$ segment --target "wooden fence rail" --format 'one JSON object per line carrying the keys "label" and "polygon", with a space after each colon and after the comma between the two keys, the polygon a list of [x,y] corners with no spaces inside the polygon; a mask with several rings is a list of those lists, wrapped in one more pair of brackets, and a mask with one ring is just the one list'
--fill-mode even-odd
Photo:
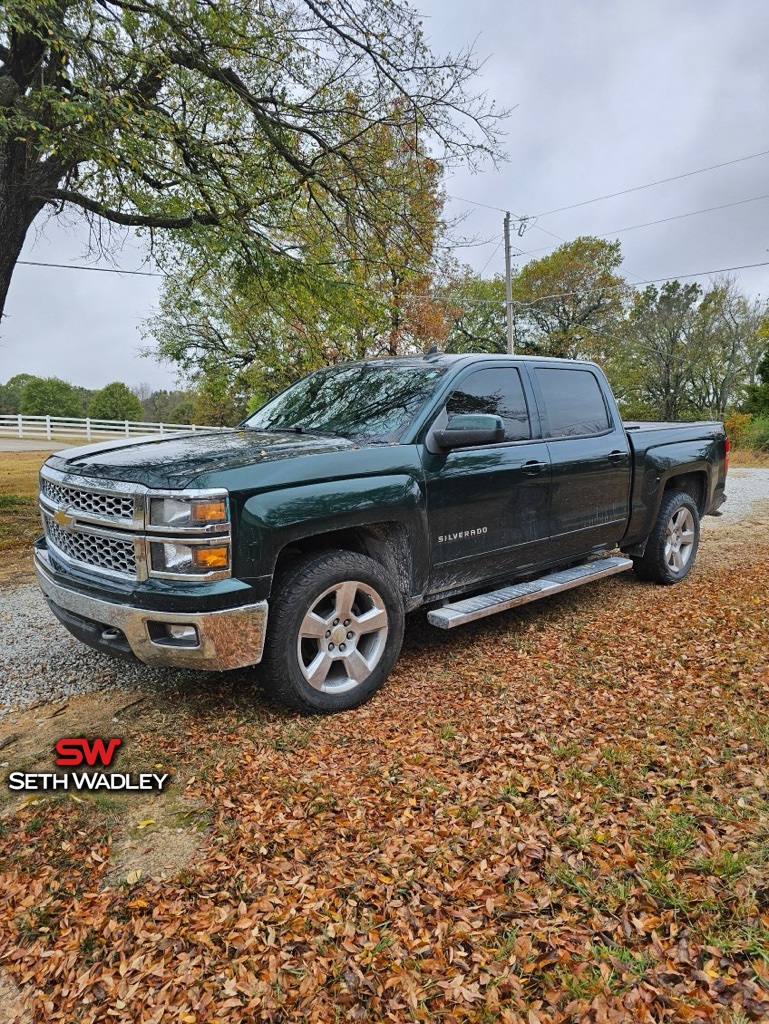
{"label": "wooden fence rail", "polygon": [[74,418],[47,416],[30,416],[18,414],[1,414],[0,419],[0,436],[34,440],[53,440],[74,438],[89,440],[97,440],[105,438],[128,437],[152,434],[167,434],[187,431],[227,429],[193,424],[174,424],[158,422],[107,420],[88,418]]}

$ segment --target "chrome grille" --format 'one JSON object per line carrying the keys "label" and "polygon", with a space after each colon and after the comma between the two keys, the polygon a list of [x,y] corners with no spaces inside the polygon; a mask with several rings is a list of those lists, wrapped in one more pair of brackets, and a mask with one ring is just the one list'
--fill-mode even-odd
{"label": "chrome grille", "polygon": [[40,482],[43,495],[56,505],[93,516],[131,523],[134,516],[134,498],[130,495],[114,493],[102,493],[59,483],[43,477]]}
{"label": "chrome grille", "polygon": [[[45,463],[40,472],[40,507],[47,544],[54,555],[90,571],[142,582],[153,576],[185,580],[192,578],[190,573],[176,573],[154,569],[150,560],[152,544],[179,538],[187,546],[231,544],[231,530],[229,520],[223,525],[175,526],[170,524],[156,525],[148,521],[151,499],[182,496],[187,499],[204,498],[228,499],[228,492],[224,488],[172,490],[155,490],[136,482],[98,480],[57,470]],[[194,575],[196,580],[210,580],[230,576],[232,571],[228,568]]]}
{"label": "chrome grille", "polygon": [[49,516],[44,514],[43,519],[45,533],[48,543],[71,560],[130,578],[136,578],[137,573],[134,538],[106,537],[80,531],[72,532],[64,529]]}

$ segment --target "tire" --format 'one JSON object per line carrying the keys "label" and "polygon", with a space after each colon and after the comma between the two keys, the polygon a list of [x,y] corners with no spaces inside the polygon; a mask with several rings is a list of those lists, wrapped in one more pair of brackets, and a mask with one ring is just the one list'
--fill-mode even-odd
{"label": "tire", "polygon": [[679,583],[688,575],[694,564],[698,548],[700,532],[700,519],[697,505],[690,495],[681,491],[672,491],[663,497],[659,513],[642,558],[634,559],[634,571],[639,578],[667,585]]}
{"label": "tire", "polygon": [[261,666],[262,683],[267,691],[288,706],[303,713],[332,713],[352,709],[364,703],[384,684],[400,653],[404,628],[403,598],[393,580],[378,562],[366,556],[344,551],[325,551],[293,563],[276,584],[270,604],[265,654]]}

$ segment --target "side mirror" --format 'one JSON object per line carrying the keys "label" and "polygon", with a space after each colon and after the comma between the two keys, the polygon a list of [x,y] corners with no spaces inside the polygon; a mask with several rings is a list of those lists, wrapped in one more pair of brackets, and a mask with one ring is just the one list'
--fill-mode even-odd
{"label": "side mirror", "polygon": [[440,450],[445,451],[463,447],[476,446],[498,443],[504,440],[505,431],[501,417],[489,414],[456,414],[451,416],[443,429],[434,430],[432,435],[435,443]]}

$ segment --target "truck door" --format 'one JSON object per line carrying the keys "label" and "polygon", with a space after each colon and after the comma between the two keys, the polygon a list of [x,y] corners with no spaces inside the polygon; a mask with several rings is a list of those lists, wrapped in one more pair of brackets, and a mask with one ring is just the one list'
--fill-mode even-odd
{"label": "truck door", "polygon": [[456,383],[445,404],[445,413],[486,413],[501,416],[505,426],[504,442],[434,454],[423,448],[428,520],[431,543],[431,572],[429,590],[434,593],[512,575],[547,559],[550,486],[550,469],[547,443],[538,439],[539,424],[531,385],[516,366],[494,365],[468,371]]}
{"label": "truck door", "polygon": [[546,438],[552,473],[552,488],[550,506],[550,560],[563,560],[614,547],[624,534],[629,513],[631,472],[629,443],[615,404],[607,399],[596,372],[588,366],[572,367],[538,366],[531,367],[542,424],[542,436]]}

